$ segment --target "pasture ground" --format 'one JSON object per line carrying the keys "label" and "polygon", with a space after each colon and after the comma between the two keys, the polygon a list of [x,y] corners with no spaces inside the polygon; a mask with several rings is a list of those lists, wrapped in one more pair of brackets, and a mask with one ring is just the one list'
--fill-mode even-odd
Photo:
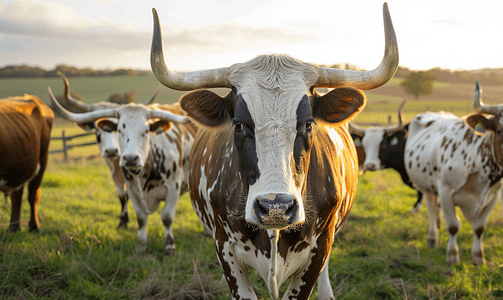
{"label": "pasture ground", "polygon": [[[5,233],[10,217],[10,200],[0,204],[0,299],[229,299],[227,287],[220,282],[221,277],[212,240],[202,236],[202,229],[193,210],[187,192],[179,200],[174,228],[177,251],[174,257],[163,256],[163,227],[158,214],[151,215],[148,224],[149,237],[148,252],[144,254],[135,253],[137,223],[134,210],[129,203],[130,220],[129,230],[118,230],[120,205],[107,168],[101,158],[85,159],[90,155],[98,155],[97,145],[70,150],[71,162],[63,163],[61,154],[52,155],[43,181],[39,215],[41,230],[38,234],[28,233],[29,204],[24,200],[21,216],[21,231],[16,234]],[[334,242],[329,264],[332,287],[338,299],[503,299],[503,222],[501,201],[493,210],[484,233],[484,244],[487,263],[476,268],[470,263],[472,235],[469,223],[460,215],[463,224],[458,237],[462,263],[453,265],[445,264],[445,251],[448,237],[443,222],[440,231],[438,247],[432,250],[426,247],[428,219],[425,204],[415,216],[408,213],[416,199],[416,193],[402,183],[397,173],[390,171],[368,172],[359,178],[357,195],[349,220]],[[439,83],[432,96],[408,103],[405,107],[407,121],[415,114],[427,110],[452,110],[460,115],[470,113],[474,86]],[[99,95],[97,86],[104,83],[95,78],[70,78],[72,89],[93,102],[106,100],[110,94],[136,88],[140,97],[148,98],[158,84],[146,75],[126,83],[108,82],[109,89]],[[369,104],[356,122],[386,122],[388,110],[396,122],[396,108],[403,98],[395,79],[387,85],[368,93]],[[20,79],[0,80],[3,88],[8,86],[9,95],[18,95],[24,92],[36,94],[47,102],[46,89],[48,79],[56,94],[61,93],[63,86],[60,78],[32,80]],[[497,103],[502,86],[486,86],[481,82],[487,104]],[[62,128],[70,135],[84,132],[72,124],[59,120],[52,132],[52,136],[60,136]],[[259,299],[270,299],[264,283],[254,271],[250,273]],[[168,89],[163,88],[158,102],[169,103],[177,100]],[[50,149],[60,149],[60,141],[52,141]],[[27,85],[39,87],[40,91],[26,91]],[[134,83],[141,79],[146,81],[137,87]],[[317,298],[315,290],[310,299]],[[445,97],[434,98],[436,93]],[[84,86],[78,88],[79,79]],[[126,78],[114,78],[121,82]]]}

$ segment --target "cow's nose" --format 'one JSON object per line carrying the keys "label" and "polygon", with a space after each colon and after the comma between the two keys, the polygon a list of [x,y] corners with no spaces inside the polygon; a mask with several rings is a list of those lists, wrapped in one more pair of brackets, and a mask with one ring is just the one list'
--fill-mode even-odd
{"label": "cow's nose", "polygon": [[364,165],[364,170],[373,171],[377,170],[376,169],[376,165],[373,163],[368,163]]}
{"label": "cow's nose", "polygon": [[125,166],[137,166],[137,165],[139,161],[139,156],[137,155],[129,154],[127,155],[123,155],[123,159],[125,162]]}
{"label": "cow's nose", "polygon": [[299,211],[299,206],[297,198],[290,194],[268,194],[261,196],[257,196],[253,207],[260,224],[266,228],[272,228],[281,229],[289,226],[298,223],[299,219],[298,213]]}
{"label": "cow's nose", "polygon": [[118,149],[116,148],[108,148],[104,150],[106,158],[107,157],[114,157],[118,156]]}

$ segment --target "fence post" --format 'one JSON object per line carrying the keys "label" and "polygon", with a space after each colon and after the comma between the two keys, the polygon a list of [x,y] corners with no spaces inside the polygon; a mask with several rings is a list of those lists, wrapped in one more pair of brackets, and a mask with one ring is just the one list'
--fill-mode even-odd
{"label": "fence post", "polygon": [[65,135],[65,131],[66,130],[62,129],[62,141],[63,145],[64,161],[66,162],[68,161],[67,152],[66,139]]}
{"label": "fence post", "polygon": [[392,119],[391,115],[388,115],[388,124],[391,124],[392,120]]}

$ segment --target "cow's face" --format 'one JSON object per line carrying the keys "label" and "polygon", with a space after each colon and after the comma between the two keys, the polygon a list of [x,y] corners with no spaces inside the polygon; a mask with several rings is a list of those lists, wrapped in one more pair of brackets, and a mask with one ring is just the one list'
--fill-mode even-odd
{"label": "cow's face", "polygon": [[312,69],[295,61],[295,67],[282,65],[286,71],[276,65],[259,66],[264,69],[244,68],[235,70],[231,79],[234,87],[232,92],[224,99],[207,90],[200,90],[187,94],[180,100],[181,106],[188,114],[200,124],[214,127],[209,130],[230,129],[234,130],[234,142],[238,155],[241,177],[246,195],[245,221],[263,228],[284,229],[302,224],[305,220],[305,201],[303,193],[305,188],[310,159],[310,154],[315,135],[328,123],[339,123],[351,118],[365,105],[365,97],[360,91],[347,88],[336,89],[323,96],[319,96],[304,79],[316,75]]}
{"label": "cow's face", "polygon": [[116,136],[117,141],[119,145],[120,157],[119,166],[135,171],[140,169],[144,166],[147,159],[150,148],[150,142],[151,134],[159,134],[169,129],[171,125],[170,121],[158,120],[154,122],[149,121],[149,109],[141,105],[127,105],[118,109],[118,117],[117,122],[110,118],[97,120],[97,126],[100,130]]}
{"label": "cow's face", "polygon": [[[100,156],[105,159],[109,161],[113,161],[120,156],[120,148],[118,140],[117,132],[110,127],[106,126],[102,129],[96,126],[96,122],[91,122],[89,123],[78,123],[77,125],[87,131],[95,129],[95,133],[97,142],[100,150]],[[111,121],[117,123],[117,119],[111,117]]]}
{"label": "cow's face", "polygon": [[381,163],[382,168],[392,167],[396,162],[403,161],[405,145],[407,135],[407,131],[403,130],[397,130],[399,131],[386,132],[383,136],[379,149],[379,159]]}
{"label": "cow's face", "polygon": [[503,119],[501,115],[497,115],[487,118],[486,115],[480,114],[473,114],[466,117],[465,121],[469,128],[474,131],[478,135],[490,134],[494,134],[495,139],[494,140],[496,149],[498,153],[503,153]]}
{"label": "cow's face", "polygon": [[379,156],[380,148],[383,138],[386,134],[384,128],[370,128],[365,130],[365,133],[361,137],[361,146],[365,154],[365,159],[363,163],[363,171],[373,171],[377,170],[382,169],[382,165]]}

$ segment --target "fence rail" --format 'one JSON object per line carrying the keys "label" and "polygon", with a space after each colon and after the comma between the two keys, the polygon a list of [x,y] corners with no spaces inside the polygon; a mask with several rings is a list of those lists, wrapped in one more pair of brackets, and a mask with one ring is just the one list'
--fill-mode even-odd
{"label": "fence rail", "polygon": [[68,144],[68,141],[70,141],[77,138],[80,138],[96,134],[93,132],[87,133],[70,136],[66,136],[65,134],[65,130],[63,128],[61,137],[52,137],[51,140],[62,140],[62,149],[58,150],[53,150],[49,152],[50,154],[57,153],[63,153],[65,162],[68,161],[68,151],[72,149],[72,148],[88,146],[97,144],[97,142],[96,141],[92,142],[77,144]]}

